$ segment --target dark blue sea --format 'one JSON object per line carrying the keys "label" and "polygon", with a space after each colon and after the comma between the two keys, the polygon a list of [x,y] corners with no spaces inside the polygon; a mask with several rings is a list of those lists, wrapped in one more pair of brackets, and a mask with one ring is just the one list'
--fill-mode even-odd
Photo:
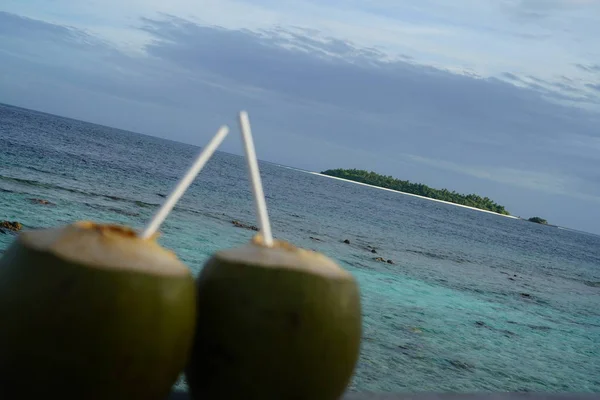
{"label": "dark blue sea", "polygon": [[[535,224],[345,182],[263,162],[260,166],[275,236],[329,255],[356,276],[361,286],[364,310],[364,334],[361,357],[350,390],[415,392],[424,391],[452,392],[499,391],[600,392],[600,236]],[[0,104],[0,220],[18,220],[27,228],[49,227],[84,219],[125,224],[141,229],[199,151],[198,147]],[[162,227],[161,243],[172,250],[197,273],[212,252],[247,242],[255,232],[233,226],[232,220],[255,225],[253,204],[243,157],[217,152]],[[0,234],[0,253],[16,238],[12,233]],[[375,256],[393,260],[394,265],[375,261]],[[372,254],[366,247],[374,246],[379,254]],[[41,204],[33,199],[47,200],[51,204]]]}

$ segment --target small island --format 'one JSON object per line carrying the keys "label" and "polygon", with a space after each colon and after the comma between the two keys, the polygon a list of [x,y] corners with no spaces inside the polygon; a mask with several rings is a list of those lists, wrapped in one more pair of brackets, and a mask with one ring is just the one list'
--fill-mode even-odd
{"label": "small island", "polygon": [[493,212],[503,215],[510,215],[510,213],[502,206],[492,201],[491,199],[474,194],[463,195],[446,189],[434,189],[420,183],[413,183],[408,181],[396,179],[391,176],[386,176],[364,170],[350,169],[332,169],[321,172],[321,174],[345,179],[403,192],[471,207]]}
{"label": "small island", "polygon": [[532,222],[545,225],[549,225],[548,224],[547,220],[544,219],[540,217],[532,217],[527,220],[530,222]]}

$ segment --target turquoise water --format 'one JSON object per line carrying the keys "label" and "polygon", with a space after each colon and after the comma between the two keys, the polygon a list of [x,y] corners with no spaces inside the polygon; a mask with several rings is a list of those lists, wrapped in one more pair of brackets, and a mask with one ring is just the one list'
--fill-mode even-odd
{"label": "turquoise water", "polygon": [[[600,392],[600,237],[501,217],[340,181],[266,163],[260,163],[275,236],[324,253],[340,262],[360,280],[364,309],[364,336],[360,360],[350,390],[371,391],[505,391]],[[0,105],[0,219],[21,221],[27,228],[46,227],[82,219],[122,223],[141,229],[198,152],[196,147],[26,110]],[[163,225],[161,243],[177,253],[196,273],[215,250],[245,243],[255,232],[234,227],[231,220],[254,224],[254,211],[243,157],[218,152]],[[14,240],[14,235],[0,233],[0,253]],[[378,256],[395,261],[395,265],[373,261]],[[30,199],[43,199],[53,203],[45,206]],[[374,246],[379,254],[372,254],[366,247]]]}

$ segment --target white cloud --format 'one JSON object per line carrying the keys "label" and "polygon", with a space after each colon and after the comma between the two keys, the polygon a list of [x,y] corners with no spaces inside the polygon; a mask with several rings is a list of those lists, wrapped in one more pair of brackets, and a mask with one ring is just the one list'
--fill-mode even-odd
{"label": "white cloud", "polygon": [[[482,76],[495,76],[507,71],[549,79],[562,74],[578,77],[581,72],[572,64],[590,61],[595,57],[600,57],[594,38],[600,36],[600,9],[597,1],[503,1],[459,0],[451,2],[435,0],[417,2],[399,0],[324,2],[297,1],[271,2],[220,0],[127,1],[113,0],[86,2],[28,0],[7,0],[3,6],[6,10],[56,23],[73,25],[102,36],[117,43],[122,47],[137,49],[147,43],[150,37],[136,29],[140,17],[154,17],[162,13],[190,19],[203,24],[221,26],[232,29],[270,29],[275,26],[312,28],[324,35],[351,41],[359,46],[380,48],[394,57],[404,53],[413,56],[417,62],[455,70],[471,70]],[[541,13],[552,18],[533,23],[511,20],[510,16],[524,12]]]}

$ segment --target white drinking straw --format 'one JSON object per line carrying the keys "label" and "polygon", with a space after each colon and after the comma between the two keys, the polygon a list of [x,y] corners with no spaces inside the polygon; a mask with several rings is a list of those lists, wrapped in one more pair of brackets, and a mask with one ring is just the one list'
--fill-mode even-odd
{"label": "white drinking straw", "polygon": [[225,138],[229,132],[228,126],[222,126],[208,144],[202,150],[194,162],[183,177],[180,180],[169,195],[161,207],[153,217],[146,227],[141,235],[141,239],[147,239],[154,235],[162,224],[177,202],[185,192],[190,185]]}
{"label": "white drinking straw", "polygon": [[269,218],[258,165],[256,154],[249,121],[248,115],[246,111],[239,112],[239,123],[243,139],[250,178],[258,219],[259,228],[262,233],[265,245],[269,247],[273,246],[273,240]]}

